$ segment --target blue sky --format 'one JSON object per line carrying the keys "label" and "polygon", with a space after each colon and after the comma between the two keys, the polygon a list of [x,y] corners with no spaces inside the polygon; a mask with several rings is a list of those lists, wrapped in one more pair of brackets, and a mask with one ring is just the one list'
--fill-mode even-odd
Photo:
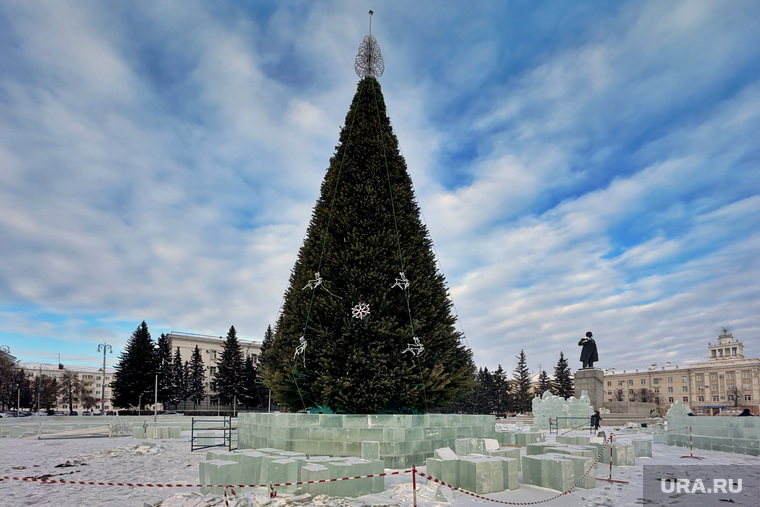
{"label": "blue sky", "polygon": [[580,366],[578,341],[588,329],[595,333],[602,368],[635,368],[668,361],[681,366],[706,359],[707,345],[728,324],[751,358],[760,356],[760,142],[760,3],[708,1],[565,2],[491,1],[457,2],[419,1],[226,2],[172,1],[119,2],[10,0],[0,3],[0,342],[22,361],[99,365],[98,343],[114,345],[113,364],[132,331],[145,319],[154,337],[172,330],[223,336],[232,324],[243,338],[257,339],[274,323],[326,169],[358,81],[352,65],[373,8],[373,27],[387,66],[379,82],[468,343],[479,366],[514,368],[519,350],[525,349],[530,369],[553,369],[562,350],[574,369]]}

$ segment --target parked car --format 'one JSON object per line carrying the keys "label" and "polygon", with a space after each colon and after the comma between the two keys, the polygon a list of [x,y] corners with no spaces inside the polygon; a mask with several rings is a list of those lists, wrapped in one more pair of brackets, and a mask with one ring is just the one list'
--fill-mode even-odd
{"label": "parked car", "polygon": [[163,415],[175,415],[180,416],[185,415],[176,411],[170,410],[171,411],[167,411],[163,412]]}
{"label": "parked car", "polygon": [[117,415],[115,411],[111,410],[109,410],[105,412],[107,416],[112,416]]}
{"label": "parked car", "polygon": [[83,417],[84,416],[88,416],[92,415],[90,411],[85,410],[85,411],[82,412]]}
{"label": "parked car", "polygon": [[69,416],[77,416],[78,414],[78,412],[73,410],[69,412]]}

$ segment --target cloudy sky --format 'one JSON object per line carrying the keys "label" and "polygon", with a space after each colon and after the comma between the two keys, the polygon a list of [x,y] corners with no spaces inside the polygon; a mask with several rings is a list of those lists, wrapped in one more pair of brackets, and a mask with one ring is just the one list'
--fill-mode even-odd
{"label": "cloudy sky", "polygon": [[129,2],[4,0],[0,5],[0,343],[22,360],[97,366],[99,342],[113,345],[112,365],[132,331],[145,319],[154,337],[173,330],[222,336],[234,324],[242,338],[259,339],[276,317],[325,172],[358,81],[352,65],[373,8],[373,30],[387,65],[379,81],[468,344],[479,366],[515,368],[515,355],[524,348],[531,371],[554,368],[561,350],[579,368],[577,340],[592,329],[600,350],[599,368],[634,368],[669,362],[682,365],[706,359],[707,345],[728,324],[751,358],[760,356],[760,35],[760,3],[712,1],[551,2],[507,1],[320,1],[203,2],[190,0]]}

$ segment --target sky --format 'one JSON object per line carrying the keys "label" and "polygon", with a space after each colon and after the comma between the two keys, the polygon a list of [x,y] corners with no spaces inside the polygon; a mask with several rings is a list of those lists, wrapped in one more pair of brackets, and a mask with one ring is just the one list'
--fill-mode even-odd
{"label": "sky", "polygon": [[562,351],[573,370],[580,367],[578,340],[591,329],[600,352],[597,367],[621,369],[707,361],[707,347],[727,325],[750,357],[760,357],[760,39],[758,2],[688,1],[571,2],[561,1],[233,1],[158,0],[128,2],[7,0],[0,3],[0,343],[21,361],[100,365],[99,343],[113,346],[112,367],[133,331],[145,319],[154,338],[170,330],[221,336],[234,324],[240,338],[260,340],[268,325],[274,325],[288,280],[357,84],[353,63],[373,9],[372,28],[386,62],[380,84],[462,330],[478,367],[514,369],[521,349],[531,371],[553,370]]}

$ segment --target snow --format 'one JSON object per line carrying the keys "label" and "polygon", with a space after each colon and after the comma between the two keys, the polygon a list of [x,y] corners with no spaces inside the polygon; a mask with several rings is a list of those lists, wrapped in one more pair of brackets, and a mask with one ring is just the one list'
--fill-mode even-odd
{"label": "snow", "polygon": [[[110,482],[149,484],[198,484],[198,463],[205,459],[205,451],[190,452],[190,432],[185,430],[180,439],[152,440],[138,440],[128,437],[47,440],[0,438],[0,477],[10,477],[0,480],[0,505],[98,506],[129,506],[160,505],[164,507],[195,507],[226,504],[222,495],[201,495],[196,487],[111,486],[26,482],[9,478],[45,478],[52,480]],[[693,451],[704,460],[683,459],[690,453],[688,449],[653,443],[653,458],[636,458],[636,467],[613,467],[612,478],[628,484],[597,481],[596,489],[576,491],[541,504],[549,506],[626,506],[641,505],[643,465],[760,465],[760,459],[752,456],[702,450]],[[272,507],[298,506],[349,507],[370,505],[407,506],[413,504],[412,479],[410,472],[386,477],[385,492],[354,499],[282,495],[272,500],[264,489],[235,488],[236,496],[231,496],[230,505],[245,506],[268,505]],[[439,506],[499,505],[443,488],[418,476],[417,505],[428,507]],[[487,495],[488,498],[509,502],[537,502],[559,495],[556,491],[522,484],[518,490]],[[615,434],[615,442],[628,443],[635,439],[653,439],[651,434]],[[596,472],[597,477],[609,477],[609,465],[600,465]],[[602,428],[608,435],[613,428]],[[549,434],[546,441],[552,441],[555,437]]]}

